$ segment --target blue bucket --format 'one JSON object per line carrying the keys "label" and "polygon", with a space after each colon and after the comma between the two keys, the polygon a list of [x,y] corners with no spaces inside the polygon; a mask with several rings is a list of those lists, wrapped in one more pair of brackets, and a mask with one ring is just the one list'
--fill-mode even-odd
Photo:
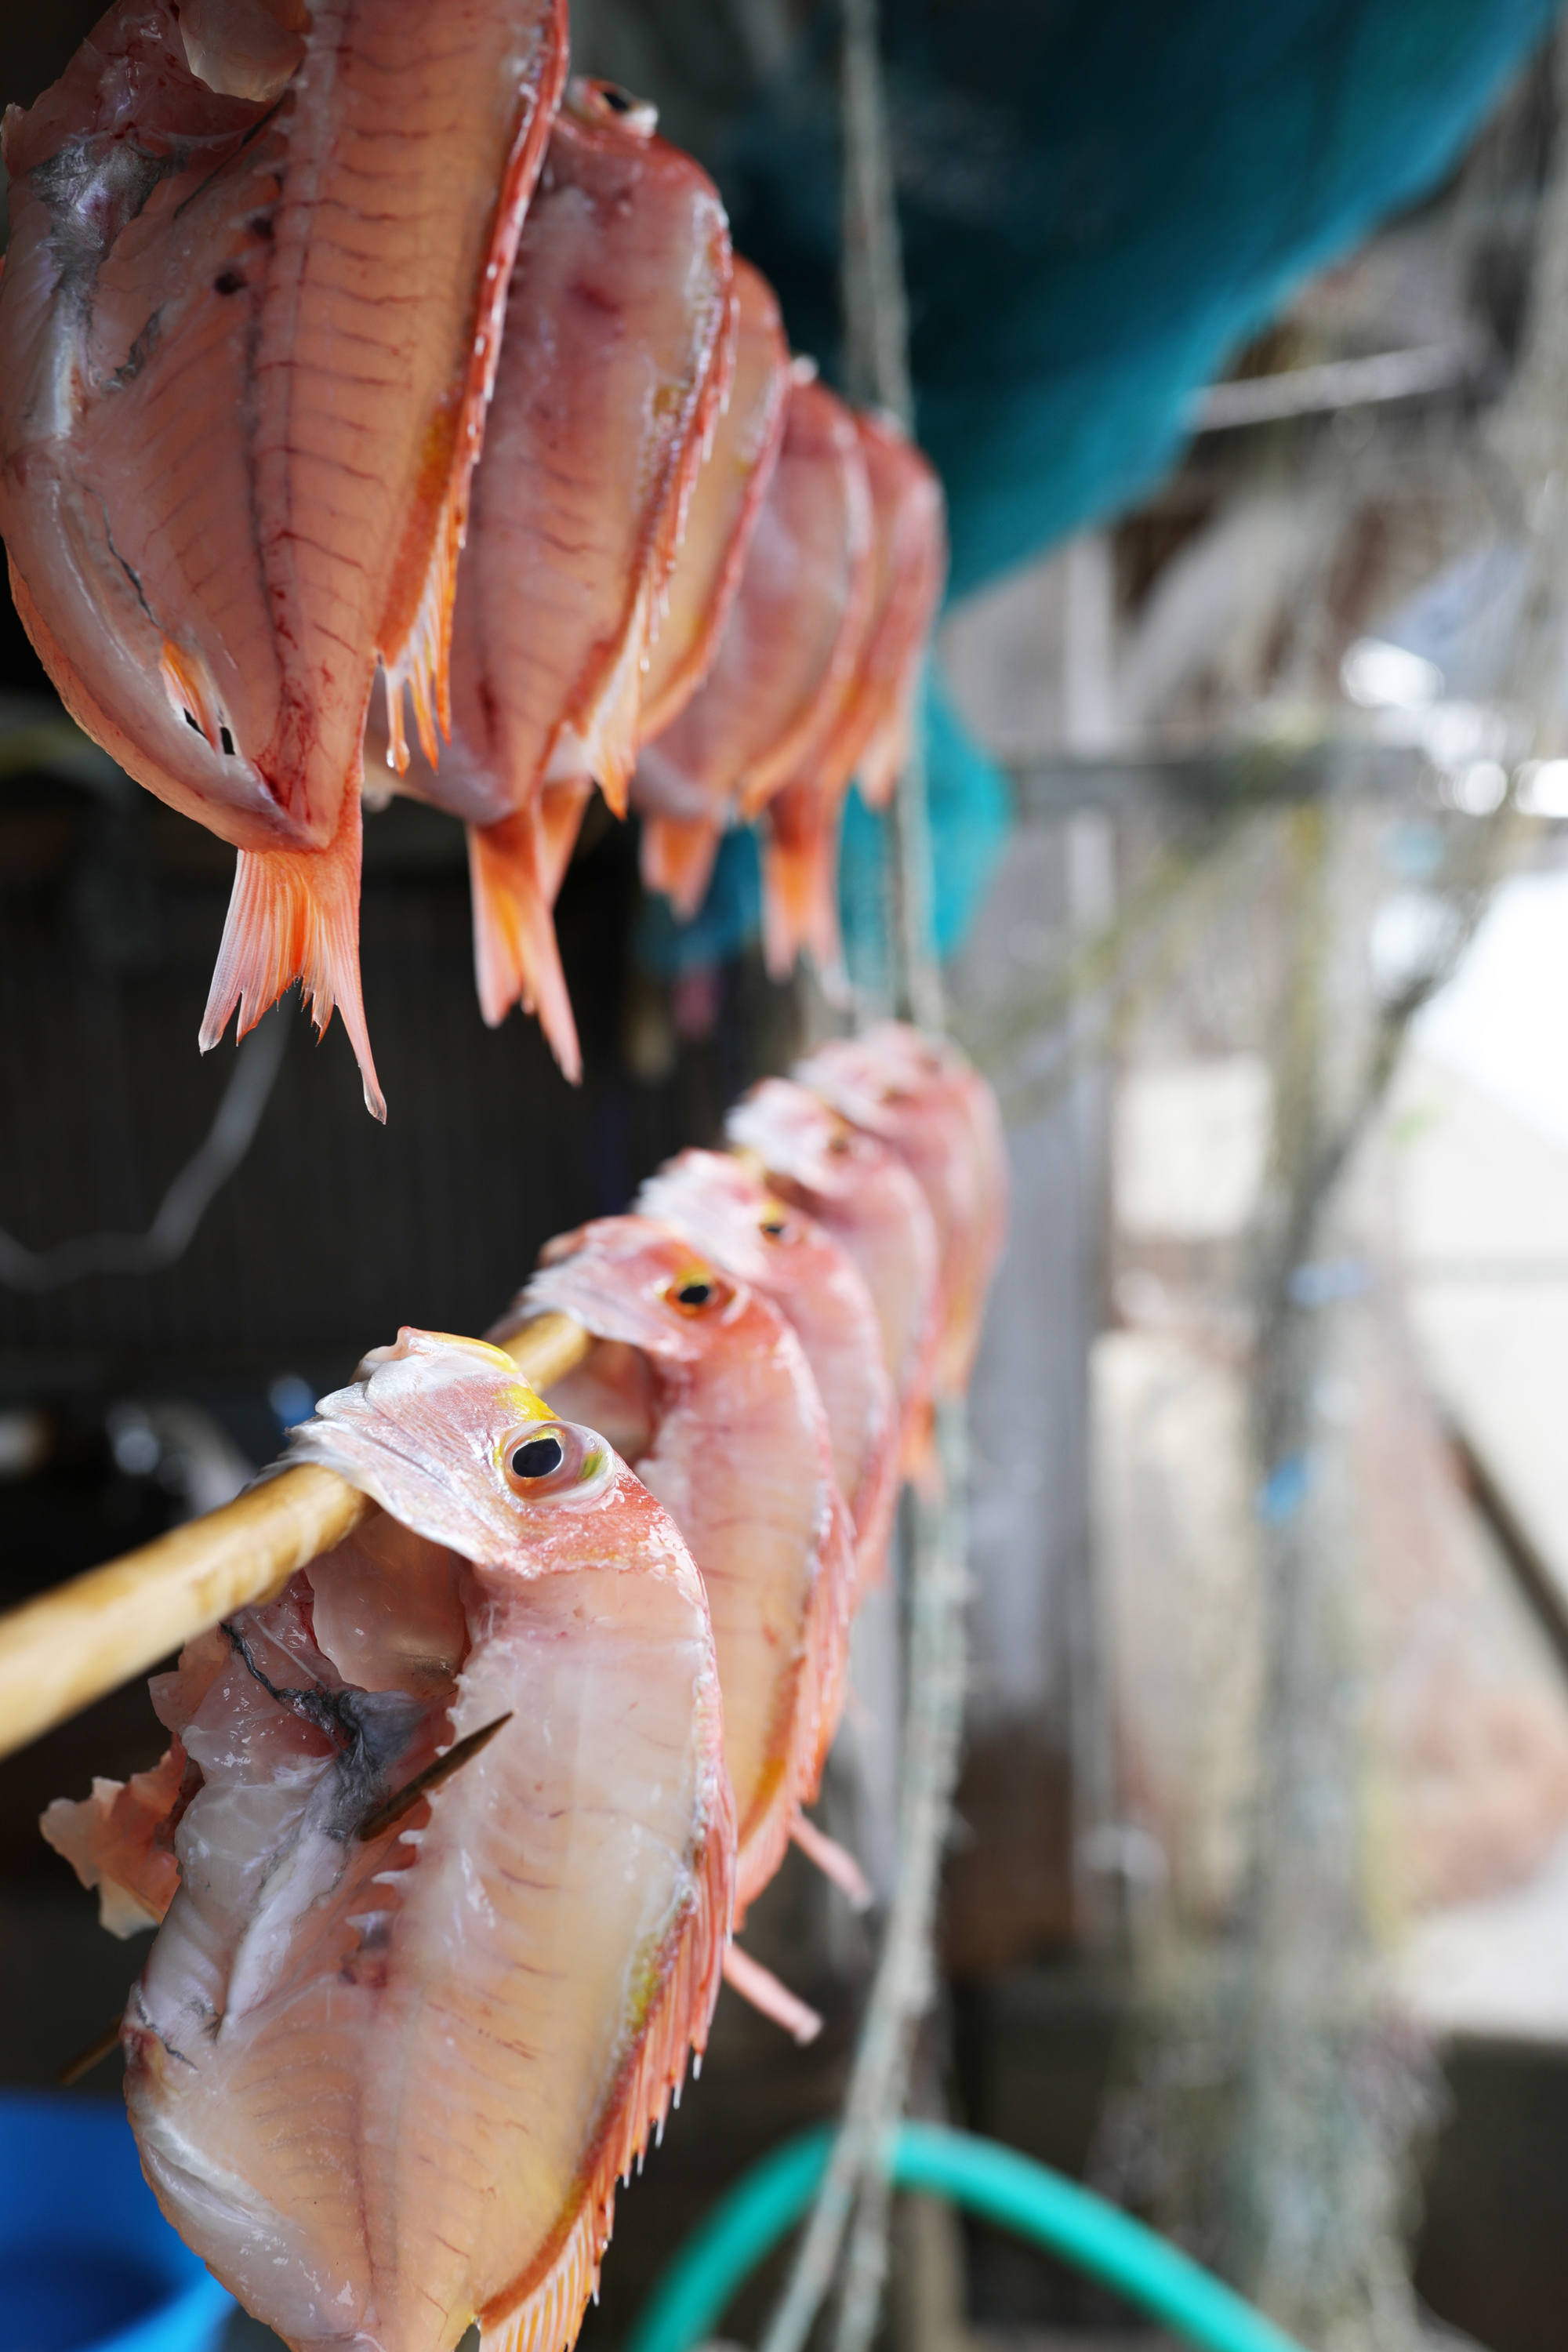
{"label": "blue bucket", "polygon": [[236,2306],[163,2219],[143,2179],[129,2123],[119,2104],[80,2096],[0,2091],[0,2352],[211,2352]]}

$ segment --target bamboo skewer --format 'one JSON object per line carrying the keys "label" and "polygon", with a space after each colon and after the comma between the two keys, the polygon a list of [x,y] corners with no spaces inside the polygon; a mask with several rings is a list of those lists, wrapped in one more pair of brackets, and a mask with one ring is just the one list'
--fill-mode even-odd
{"label": "bamboo skewer", "polygon": [[[0,1756],[10,1754],[151,1666],[236,1610],[273,1597],[297,1570],[342,1540],[378,1507],[336,1474],[315,1465],[300,1465],[253,1486],[232,1502],[0,1616]],[[532,1386],[542,1391],[583,1360],[590,1337],[567,1317],[553,1312],[523,1325],[501,1342]]]}

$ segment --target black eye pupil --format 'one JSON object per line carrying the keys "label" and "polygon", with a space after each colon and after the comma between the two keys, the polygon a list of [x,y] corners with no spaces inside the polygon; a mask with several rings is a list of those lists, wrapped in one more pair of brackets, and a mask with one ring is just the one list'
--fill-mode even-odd
{"label": "black eye pupil", "polygon": [[625,114],[631,111],[634,102],[627,92],[616,86],[605,84],[602,88],[601,94],[604,104],[612,111],[617,114]]}
{"label": "black eye pupil", "polygon": [[700,1307],[708,1304],[712,1295],[711,1285],[702,1281],[693,1281],[683,1286],[677,1294],[679,1303],[684,1307]]}
{"label": "black eye pupil", "polygon": [[536,1480],[551,1474],[559,1468],[564,1457],[563,1444],[554,1435],[542,1435],[530,1440],[516,1449],[510,1459],[510,1468],[513,1475],[525,1480]]}
{"label": "black eye pupil", "polygon": [[786,1230],[785,1222],[779,1220],[763,1222],[760,1229],[765,1236],[775,1239],[783,1237]]}

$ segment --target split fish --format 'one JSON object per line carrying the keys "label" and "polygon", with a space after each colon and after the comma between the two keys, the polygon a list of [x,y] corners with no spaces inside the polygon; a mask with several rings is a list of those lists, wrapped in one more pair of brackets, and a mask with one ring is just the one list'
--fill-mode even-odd
{"label": "split fish", "polygon": [[881,1574],[897,1494],[899,1443],[898,1412],[873,1300],[863,1276],[847,1252],[816,1219],[771,1194],[763,1180],[737,1155],[689,1149],[641,1186],[636,1211],[674,1231],[697,1252],[771,1299],[801,1340],[826,1413],[837,1481],[854,1521],[858,1592]]}
{"label": "split fish", "polygon": [[725,1757],[735,1797],[738,1828],[736,1921],[777,1870],[804,1804],[813,1798],[841,1706],[854,1578],[853,1530],[835,1478],[828,1423],[799,1339],[776,1308],[751,1285],[729,1276],[665,1228],[637,1216],[600,1219],[553,1243],[501,1330],[552,1309],[574,1317],[601,1343],[551,1391],[562,1412],[593,1416],[669,1512],[690,1549],[709,1594],[723,1701]]}
{"label": "split fish", "polygon": [[753,818],[791,775],[807,769],[834,721],[869,619],[872,582],[872,516],[867,469],[853,415],[816,377],[810,362],[795,362],[779,455],[747,549],[735,597],[707,678],[669,726],[641,750],[631,796],[644,814],[644,876],[650,887],[665,891],[684,920],[700,906],[724,828]]}
{"label": "split fish", "polygon": [[1006,1147],[999,1111],[992,1089],[950,1041],[933,1039],[903,1023],[883,1022],[849,1039],[829,1040],[796,1066],[795,1076],[859,1129],[879,1139],[906,1163],[923,1192],[936,1228],[940,1255],[942,1333],[937,1370],[938,1392],[962,1393],[972,1372],[989,1285],[1005,1237],[1008,1188]]}
{"label": "split fish", "polygon": [[215,1045],[237,1004],[241,1034],[299,977],[321,1026],[341,1005],[374,1112],[384,1116],[364,1024],[358,965],[361,744],[378,658],[386,671],[394,743],[406,680],[430,757],[446,711],[449,610],[469,486],[498,354],[506,281],[565,74],[564,0],[116,0],[50,91],[4,124],[12,235],[0,289],[0,521],[22,621],[74,719],[145,787],[237,848],[237,877],[199,1041]]}
{"label": "split fish", "polygon": [[471,2320],[503,2352],[560,2352],[574,2340],[612,2225],[614,2192],[703,2045],[718,1987],[732,1895],[734,1839],[711,1632],[701,1583],[672,1521],[597,1435],[549,1412],[498,1349],[407,1328],[292,1435],[291,1458],[325,1464],[376,1498],[383,1509],[262,1606],[187,1644],[176,1672],[153,1678],[154,1705],[195,1772],[172,1833],[180,1882],[125,2015],[128,2103],[145,2171],[166,2214],[219,2278],[299,2352],[449,2352]]}
{"label": "split fish", "polygon": [[843,966],[837,900],[838,851],[845,798],[853,780],[870,806],[885,807],[907,760],[923,662],[946,574],[945,507],[940,480],[924,457],[891,418],[858,414],[856,423],[867,467],[874,519],[874,568],[870,621],[826,741],[768,803],[763,851],[764,954],[773,977],[788,977],[802,946],[809,946],[820,971],[832,975]]}
{"label": "split fish", "polygon": [[910,1467],[924,1441],[942,1329],[939,1296],[940,1259],[935,1226],[921,1188],[901,1160],[885,1144],[852,1126],[801,1083],[769,1077],[753,1087],[729,1113],[724,1132],[733,1148],[754,1154],[773,1192],[816,1218],[860,1269],[877,1310],[887,1363],[900,1403],[903,1466]]}
{"label": "split fish", "polygon": [[456,589],[452,663],[452,736],[437,770],[417,762],[408,787],[468,821],[477,979],[483,1018],[495,1026],[519,1000],[538,1013],[563,1071],[576,1080],[582,1062],[550,913],[595,782],[621,814],[637,750],[644,673],[704,450],[724,402],[735,345],[728,226],[716,188],[692,160],[657,137],[655,110],[605,82],[571,83],[511,270],[500,362]]}

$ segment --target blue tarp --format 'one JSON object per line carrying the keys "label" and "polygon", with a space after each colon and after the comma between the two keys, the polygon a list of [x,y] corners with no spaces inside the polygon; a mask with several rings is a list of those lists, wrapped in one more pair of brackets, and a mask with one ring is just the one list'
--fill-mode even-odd
{"label": "blue tarp", "polygon": [[[942,471],[951,508],[953,593],[960,594],[1135,501],[1180,454],[1187,403],[1302,279],[1440,181],[1555,16],[1549,0],[883,0],[884,41],[911,324],[920,438]],[[824,0],[784,69],[709,161],[730,205],[736,242],[778,286],[795,347],[816,353],[830,378],[838,367],[837,9]],[[978,903],[990,867],[970,851],[964,778],[983,772],[952,725],[931,746],[939,885],[949,906],[961,866],[969,879],[950,946]],[[852,818],[845,874],[853,887],[863,827]]]}

